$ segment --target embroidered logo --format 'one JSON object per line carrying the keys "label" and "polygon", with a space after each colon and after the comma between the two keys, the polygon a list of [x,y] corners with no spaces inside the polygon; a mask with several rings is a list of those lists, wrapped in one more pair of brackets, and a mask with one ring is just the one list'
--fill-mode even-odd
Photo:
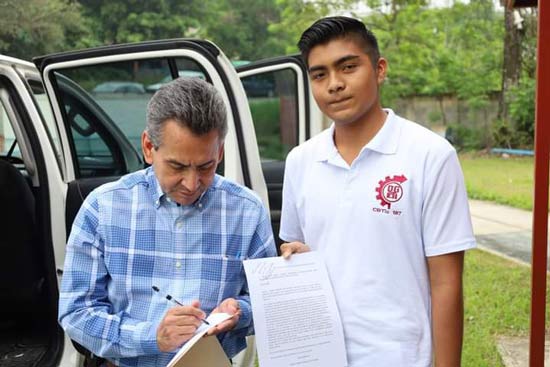
{"label": "embroidered logo", "polygon": [[391,208],[391,204],[397,202],[402,198],[403,194],[403,190],[402,185],[408,179],[403,175],[396,175],[392,177],[387,176],[384,180],[379,180],[379,186],[375,190],[377,193],[376,199],[379,200],[382,207],[387,206],[388,210]]}

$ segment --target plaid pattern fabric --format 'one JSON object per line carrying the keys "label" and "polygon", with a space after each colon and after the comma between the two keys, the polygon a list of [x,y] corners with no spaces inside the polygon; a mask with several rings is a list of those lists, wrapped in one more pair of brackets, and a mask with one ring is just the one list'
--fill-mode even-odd
{"label": "plaid pattern fabric", "polygon": [[[163,298],[168,293],[185,305],[197,298],[207,314],[223,300],[230,297],[238,299],[242,310],[240,321],[235,329],[220,336],[221,343],[230,358],[245,347],[245,336],[253,331],[250,302],[242,262],[246,258],[277,256],[268,214],[261,202],[250,190],[216,175],[211,187],[191,206],[179,206],[163,194],[152,167],[125,176],[116,182],[100,186],[86,198],[74,222],[68,242],[60,294],[59,321],[70,337],[96,354],[107,358],[120,366],[165,366],[174,354],[159,352],[156,340],[156,330],[166,311],[175,305]],[[161,289],[161,294],[152,291],[153,285]]]}

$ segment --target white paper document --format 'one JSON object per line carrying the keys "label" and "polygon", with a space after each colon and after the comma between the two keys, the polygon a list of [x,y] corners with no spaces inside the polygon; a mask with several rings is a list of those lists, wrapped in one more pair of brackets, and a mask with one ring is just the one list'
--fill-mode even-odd
{"label": "white paper document", "polygon": [[295,254],[288,260],[278,257],[247,260],[243,262],[250,292],[260,367],[284,367],[288,366],[311,367],[346,367],[347,363],[343,331],[331,284],[323,261],[317,252],[310,252],[302,254]]}

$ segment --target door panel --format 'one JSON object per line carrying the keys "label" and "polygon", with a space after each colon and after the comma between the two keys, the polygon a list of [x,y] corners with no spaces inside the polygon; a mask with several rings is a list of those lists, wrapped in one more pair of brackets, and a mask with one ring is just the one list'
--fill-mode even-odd
{"label": "door panel", "polygon": [[304,66],[298,57],[282,57],[273,59],[263,60],[242,66],[237,69],[240,78],[247,95],[254,125],[262,164],[262,168],[267,187],[270,207],[271,222],[274,236],[278,249],[282,242],[279,238],[279,233],[282,197],[282,189],[284,173],[284,162],[289,151],[298,144],[308,139],[310,135],[309,90],[309,84]]}

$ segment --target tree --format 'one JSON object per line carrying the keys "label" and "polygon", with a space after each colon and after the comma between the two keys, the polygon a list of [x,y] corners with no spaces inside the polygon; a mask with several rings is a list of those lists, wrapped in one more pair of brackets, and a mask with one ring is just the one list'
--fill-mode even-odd
{"label": "tree", "polygon": [[276,37],[271,34],[268,29],[269,25],[280,21],[281,13],[274,0],[225,0],[217,2],[213,10],[206,15],[202,36],[213,41],[232,59],[253,60],[280,55],[285,51]]}
{"label": "tree", "polygon": [[383,98],[387,102],[395,98],[413,95],[427,95],[439,97],[450,94],[467,101],[472,108],[481,108],[486,104],[489,94],[499,90],[502,41],[499,16],[490,0],[481,0],[467,3],[455,2],[452,7],[442,8],[429,7],[428,1],[413,1],[395,0],[391,2],[385,1],[370,1],[369,4],[375,11],[366,17],[365,21],[378,37],[382,54],[389,60],[389,69],[387,82],[383,90]]}
{"label": "tree", "polygon": [[0,48],[0,53],[25,59],[42,54],[66,50],[76,47],[81,37],[86,37],[87,33],[81,13],[79,4],[73,1],[57,0],[0,0],[0,7]]}
{"label": "tree", "polygon": [[144,1],[136,0],[119,0],[115,1],[105,0],[81,0],[84,15],[90,19],[98,44],[113,44],[135,42],[171,38],[177,38],[195,36],[202,28],[201,21],[215,2],[214,0],[189,0],[185,1],[169,0]]}
{"label": "tree", "polygon": [[332,14],[342,12],[353,7],[359,1],[355,0],[343,0],[339,1],[321,0],[316,1],[298,0],[276,0],[277,5],[281,10],[281,17],[280,22],[269,25],[269,32],[277,41],[286,54],[296,53],[298,50],[296,45],[302,32],[308,28],[313,22],[322,17]]}

